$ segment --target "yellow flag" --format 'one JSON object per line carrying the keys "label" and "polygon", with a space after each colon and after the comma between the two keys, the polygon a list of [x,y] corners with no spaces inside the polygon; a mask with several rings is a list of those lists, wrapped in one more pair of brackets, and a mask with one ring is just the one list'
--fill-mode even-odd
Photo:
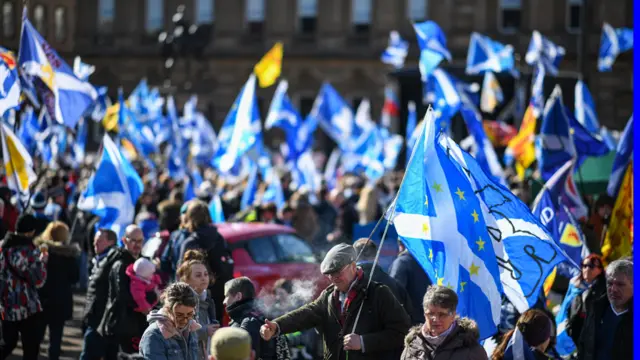
{"label": "yellow flag", "polygon": [[264,55],[260,62],[255,65],[254,72],[258,78],[260,87],[265,88],[273,85],[281,73],[281,68],[283,56],[283,45],[281,42],[277,42],[272,49]]}
{"label": "yellow flag", "polygon": [[36,181],[37,177],[33,169],[33,162],[31,157],[20,141],[10,128],[3,123],[1,132],[2,140],[3,160],[6,172],[8,187],[20,194],[25,194],[29,192],[29,187]]}
{"label": "yellow flag", "polygon": [[113,132],[119,132],[118,125],[118,121],[120,105],[118,101],[116,103],[107,108],[105,115],[102,121],[103,126],[106,131]]}
{"label": "yellow flag", "polygon": [[546,298],[548,296],[551,290],[557,275],[557,267],[554,267],[552,272],[550,273],[546,279],[543,284],[543,290]]}
{"label": "yellow flag", "polygon": [[603,259],[606,264],[615,260],[632,254],[633,234],[633,163],[631,162],[628,167],[622,182],[618,196],[615,203],[611,217],[610,224],[605,237],[602,248]]}
{"label": "yellow flag", "polygon": [[536,123],[536,118],[534,114],[533,106],[529,105],[525,113],[519,132],[509,143],[506,150],[513,154],[516,162],[516,170],[520,179],[524,179],[524,175],[527,168],[536,160],[534,142]]}

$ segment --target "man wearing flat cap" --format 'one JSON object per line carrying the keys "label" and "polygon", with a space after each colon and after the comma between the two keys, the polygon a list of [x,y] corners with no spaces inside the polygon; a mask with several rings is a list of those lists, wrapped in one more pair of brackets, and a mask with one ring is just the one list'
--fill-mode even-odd
{"label": "man wearing flat cap", "polygon": [[386,286],[373,281],[368,285],[369,279],[365,277],[362,269],[356,266],[356,253],[352,245],[338,244],[330,250],[321,264],[321,272],[328,277],[331,283],[316,300],[298,309],[284,315],[272,321],[266,320],[261,329],[261,335],[266,341],[280,333],[285,334],[315,328],[322,334],[324,345],[324,358],[331,360],[386,359],[397,358],[398,350],[402,350],[404,337],[410,328],[410,319],[402,306]]}

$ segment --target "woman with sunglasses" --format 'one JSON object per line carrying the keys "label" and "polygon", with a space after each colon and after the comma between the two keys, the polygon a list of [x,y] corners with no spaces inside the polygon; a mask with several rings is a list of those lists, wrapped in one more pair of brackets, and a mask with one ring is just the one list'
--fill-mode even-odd
{"label": "woman with sunglasses", "polygon": [[144,333],[140,342],[140,353],[145,360],[199,360],[197,330],[202,327],[194,320],[198,300],[198,296],[187,283],[178,282],[171,285],[165,289],[162,298],[164,306],[158,311],[153,311],[148,315],[147,319],[150,324]]}
{"label": "woman with sunglasses", "polygon": [[591,254],[583,259],[581,263],[581,274],[571,279],[571,285],[575,286],[581,293],[574,298],[568,310],[568,317],[567,332],[571,337],[576,345],[577,344],[588,312],[590,311],[595,300],[606,294],[606,282],[604,268],[601,256],[595,254]]}

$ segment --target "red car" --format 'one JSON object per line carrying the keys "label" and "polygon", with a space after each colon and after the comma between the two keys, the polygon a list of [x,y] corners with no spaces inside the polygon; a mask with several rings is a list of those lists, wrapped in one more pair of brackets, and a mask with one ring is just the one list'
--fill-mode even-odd
{"label": "red car", "polygon": [[216,225],[219,232],[227,242],[231,250],[234,263],[234,277],[246,276],[253,280],[258,295],[262,289],[269,289],[277,279],[283,278],[294,280],[310,280],[314,282],[317,295],[329,284],[328,280],[320,272],[319,260],[309,245],[303,240],[297,236],[292,228],[282,225],[258,223],[225,223]]}

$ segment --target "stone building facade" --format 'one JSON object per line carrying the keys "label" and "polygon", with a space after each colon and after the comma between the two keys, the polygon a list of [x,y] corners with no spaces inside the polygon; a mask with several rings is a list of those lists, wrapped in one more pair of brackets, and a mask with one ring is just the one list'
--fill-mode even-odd
{"label": "stone building facade", "polygon": [[[128,93],[143,76],[153,85],[161,85],[168,77],[156,38],[159,32],[171,27],[171,17],[178,5],[185,4],[187,20],[205,28],[210,39],[200,59],[177,60],[171,75],[171,87],[165,90],[175,94],[178,104],[183,103],[192,92],[199,96],[199,106],[219,128],[232,102],[257,61],[277,41],[283,41],[285,54],[282,77],[289,81],[289,94],[304,114],[309,111],[323,81],[330,81],[346,99],[356,104],[363,97],[370,98],[374,119],[380,112],[390,69],[380,62],[379,57],[387,42],[389,31],[396,29],[412,44],[406,67],[416,67],[418,54],[410,21],[435,20],[446,34],[453,61],[448,67],[464,68],[470,33],[476,31],[513,46],[518,54],[525,53],[534,29],[566,48],[567,54],[561,65],[561,76],[577,77],[580,16],[584,2],[588,1],[586,77],[594,97],[601,122],[612,129],[622,129],[632,111],[632,56],[629,52],[619,57],[611,73],[598,73],[596,66],[602,23],[606,21],[615,27],[632,27],[632,0],[29,0],[29,17],[59,52],[70,60],[77,54],[98,69],[90,80],[97,85],[107,85],[114,97],[120,85]],[[2,0],[2,45],[14,49],[18,48],[22,0]],[[275,86],[258,91],[262,112],[266,111]]]}

